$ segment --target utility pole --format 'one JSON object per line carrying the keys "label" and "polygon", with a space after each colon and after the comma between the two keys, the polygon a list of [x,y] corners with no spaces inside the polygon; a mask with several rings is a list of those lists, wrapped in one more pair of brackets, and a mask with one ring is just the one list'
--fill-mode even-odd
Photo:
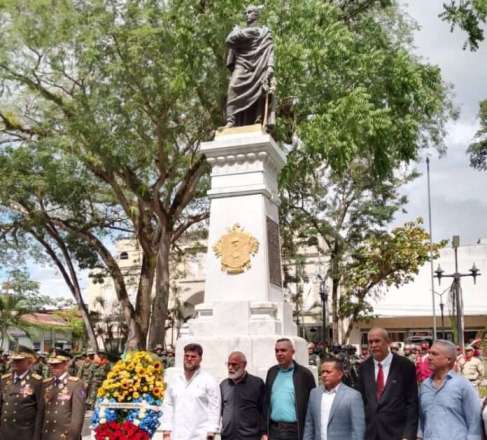
{"label": "utility pole", "polygon": [[432,301],[433,323],[433,340],[434,342],[437,338],[436,307],[435,300],[434,279],[433,256],[433,249],[432,226],[432,221],[431,198],[430,171],[430,162],[429,157],[426,158],[427,172],[427,182],[428,204],[429,230],[430,246],[430,266],[431,288]]}
{"label": "utility pole", "polygon": [[460,273],[458,269],[458,248],[460,245],[460,236],[453,236],[452,245],[454,250],[455,268],[455,273],[445,275],[443,270],[439,265],[435,272],[437,278],[440,285],[442,278],[453,278],[452,289],[454,293],[454,303],[456,311],[456,322],[457,340],[456,342],[460,347],[463,352],[465,343],[464,338],[464,323],[463,304],[463,300],[460,283],[461,278],[466,277],[472,277],[475,285],[477,277],[481,275],[474,262],[472,267],[469,271],[469,273]]}

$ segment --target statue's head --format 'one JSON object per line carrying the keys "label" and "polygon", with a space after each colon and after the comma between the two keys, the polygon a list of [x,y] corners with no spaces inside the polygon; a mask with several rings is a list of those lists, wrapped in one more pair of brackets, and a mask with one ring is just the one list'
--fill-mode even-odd
{"label": "statue's head", "polygon": [[244,14],[245,16],[246,21],[248,25],[255,23],[258,19],[260,15],[260,13],[263,8],[262,6],[249,5],[245,10]]}

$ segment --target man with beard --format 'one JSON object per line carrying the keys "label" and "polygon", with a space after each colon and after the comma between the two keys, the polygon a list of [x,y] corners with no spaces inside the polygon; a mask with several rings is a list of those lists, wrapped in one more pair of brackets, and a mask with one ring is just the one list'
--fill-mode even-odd
{"label": "man with beard", "polygon": [[265,389],[264,382],[259,378],[250,374],[246,370],[247,359],[243,353],[236,351],[230,354],[227,362],[228,372],[228,378],[221,382],[220,387],[222,399],[222,429],[221,436],[222,440],[259,440],[265,432],[265,428],[263,414],[263,404]]}
{"label": "man with beard", "polygon": [[203,350],[199,344],[192,343],[184,346],[184,373],[175,376],[167,388],[162,410],[163,414],[162,423],[163,436],[164,440],[198,440],[213,439],[219,429],[220,413],[220,390],[217,382],[210,374],[200,368]]}

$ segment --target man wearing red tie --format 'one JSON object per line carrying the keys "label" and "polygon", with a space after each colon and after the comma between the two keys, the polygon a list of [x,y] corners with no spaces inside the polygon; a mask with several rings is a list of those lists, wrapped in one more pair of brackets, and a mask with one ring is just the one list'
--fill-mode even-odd
{"label": "man wearing red tie", "polygon": [[390,341],[387,330],[379,328],[372,328],[368,334],[368,343],[371,356],[360,365],[358,386],[364,402],[366,422],[365,440],[416,440],[418,420],[418,394],[416,382],[416,373],[414,364],[406,358],[390,351]]}

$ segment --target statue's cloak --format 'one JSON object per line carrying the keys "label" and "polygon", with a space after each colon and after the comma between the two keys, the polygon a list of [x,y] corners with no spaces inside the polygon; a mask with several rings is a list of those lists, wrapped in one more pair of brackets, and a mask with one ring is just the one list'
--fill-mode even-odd
{"label": "statue's cloak", "polygon": [[[272,34],[267,27],[255,27],[241,28],[237,27],[227,36],[226,43],[230,48],[227,60],[227,66],[233,73],[229,84],[227,106],[227,117],[233,116],[237,125],[244,125],[256,123],[263,112],[264,100],[263,84],[265,80],[268,67],[274,65]],[[272,106],[269,101],[268,106],[269,115],[266,124],[273,118]]]}

